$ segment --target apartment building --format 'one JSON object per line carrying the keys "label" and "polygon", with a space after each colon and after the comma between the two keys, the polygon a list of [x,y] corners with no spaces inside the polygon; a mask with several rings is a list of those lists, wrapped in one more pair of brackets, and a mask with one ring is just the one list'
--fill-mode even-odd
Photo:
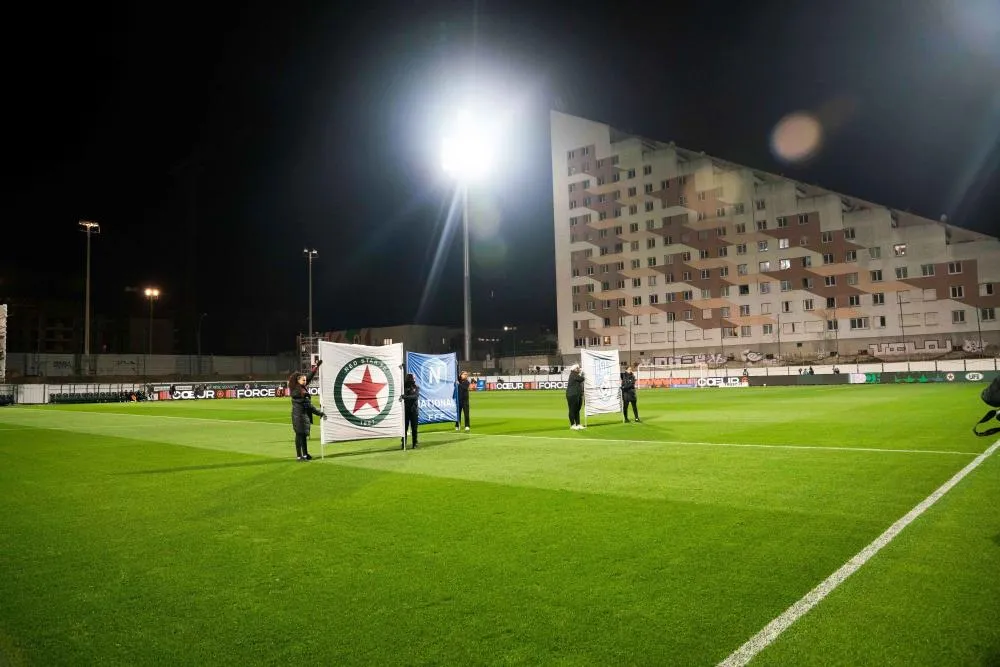
{"label": "apartment building", "polygon": [[737,354],[753,359],[777,356],[787,359],[866,354],[878,357],[940,355],[959,349],[972,354],[1000,344],[1000,326],[995,315],[1000,303],[1000,241],[995,238],[664,143],[626,134],[600,123],[552,111],[551,126],[559,351],[570,357],[582,347],[626,349],[645,363],[666,363],[680,355]]}

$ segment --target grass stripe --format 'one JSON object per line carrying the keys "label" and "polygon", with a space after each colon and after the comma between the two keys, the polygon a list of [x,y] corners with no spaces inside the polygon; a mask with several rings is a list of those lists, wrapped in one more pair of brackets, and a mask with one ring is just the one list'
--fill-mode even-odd
{"label": "grass stripe", "polygon": [[807,613],[894,539],[908,526],[982,463],[1000,447],[1000,439],[992,445],[916,506],[830,576],[776,618],[720,663],[718,667],[741,667],[747,664],[800,618]]}

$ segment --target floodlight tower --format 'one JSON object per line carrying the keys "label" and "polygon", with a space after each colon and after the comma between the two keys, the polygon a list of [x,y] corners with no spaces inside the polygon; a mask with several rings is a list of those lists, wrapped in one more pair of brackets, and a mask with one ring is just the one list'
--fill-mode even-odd
{"label": "floodlight tower", "polygon": [[90,353],[91,331],[91,238],[92,234],[100,234],[100,226],[97,222],[85,220],[81,220],[77,223],[81,231],[86,234],[86,257],[85,290],[84,356],[89,357]]}

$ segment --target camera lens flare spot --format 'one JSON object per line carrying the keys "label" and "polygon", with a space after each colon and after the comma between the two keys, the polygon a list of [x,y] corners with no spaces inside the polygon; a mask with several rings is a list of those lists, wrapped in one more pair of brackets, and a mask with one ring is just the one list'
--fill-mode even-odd
{"label": "camera lens flare spot", "polygon": [[806,112],[796,112],[786,116],[779,121],[772,132],[771,141],[771,147],[774,154],[779,158],[788,162],[800,162],[809,159],[817,154],[822,144],[823,138],[823,127],[816,117]]}

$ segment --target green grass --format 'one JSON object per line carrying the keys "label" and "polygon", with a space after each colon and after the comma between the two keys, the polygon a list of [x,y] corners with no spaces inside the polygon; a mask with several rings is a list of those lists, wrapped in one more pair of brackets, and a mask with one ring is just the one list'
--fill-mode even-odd
{"label": "green grass", "polygon": [[[277,400],[0,408],[0,664],[585,664],[712,665],[722,660],[992,444],[969,433],[982,411],[976,384],[647,391],[639,394],[643,424],[620,424],[613,415],[593,417],[586,432],[569,431],[561,392],[476,394],[472,398],[473,433],[456,433],[448,424],[422,428],[420,450],[403,452],[390,440],[328,445],[324,462],[295,463],[287,401]],[[1000,657],[1000,463],[993,455],[756,659],[759,664],[997,664]]]}

